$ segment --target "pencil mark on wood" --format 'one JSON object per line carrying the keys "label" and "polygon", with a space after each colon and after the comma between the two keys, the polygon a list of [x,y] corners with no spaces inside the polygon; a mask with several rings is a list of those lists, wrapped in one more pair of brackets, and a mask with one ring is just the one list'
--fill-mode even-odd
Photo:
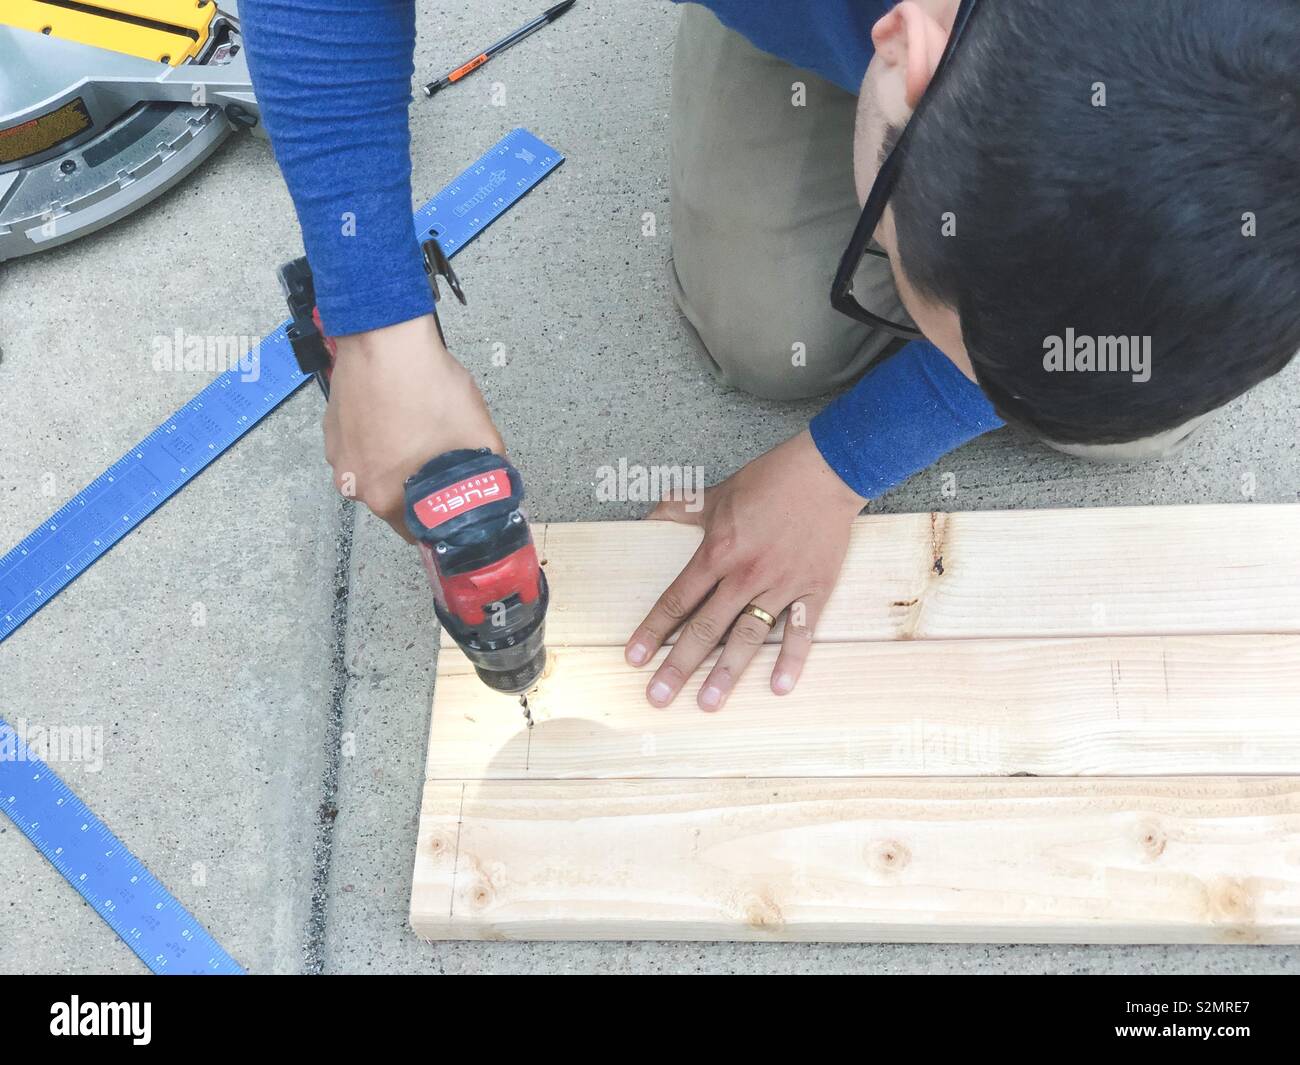
{"label": "pencil mark on wood", "polygon": [[466,784],[462,784],[458,814],[457,829],[453,867],[451,882],[448,918],[451,919],[454,913],[456,877],[458,872],[461,833],[463,824],[463,809]]}

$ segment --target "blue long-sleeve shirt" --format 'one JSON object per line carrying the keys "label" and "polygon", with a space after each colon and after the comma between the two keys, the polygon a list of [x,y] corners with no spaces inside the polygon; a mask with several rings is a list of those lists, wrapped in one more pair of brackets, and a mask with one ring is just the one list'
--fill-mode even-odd
{"label": "blue long-sleeve shirt", "polygon": [[[408,114],[415,33],[414,0],[242,0],[240,7],[246,47],[260,109],[297,212],[325,326],[333,335],[347,335],[401,322],[431,312],[433,304],[412,224]],[[932,345],[914,342],[874,370],[812,420],[811,433],[822,455],[851,488],[869,499],[906,479],[958,445],[1002,424],[981,391]],[[726,24],[760,48],[857,93],[872,53],[871,26],[892,4],[887,0],[700,0]]]}

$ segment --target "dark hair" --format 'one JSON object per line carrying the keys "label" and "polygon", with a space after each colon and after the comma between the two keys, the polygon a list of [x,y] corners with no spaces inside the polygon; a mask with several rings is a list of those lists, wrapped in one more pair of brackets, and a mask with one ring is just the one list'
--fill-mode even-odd
{"label": "dark hair", "polygon": [[[1088,0],[984,0],[910,139],[892,202],[902,264],[916,290],[957,310],[978,380],[1002,417],[1064,444],[1128,441],[1168,429],[1227,402],[1283,368],[1300,347],[1300,8],[1296,0]],[[1120,372],[1050,373],[1043,360],[1049,337],[1063,337],[1069,328],[1079,337],[1150,337],[1151,377],[1143,384]],[[956,234],[943,235],[944,212],[951,212]]]}

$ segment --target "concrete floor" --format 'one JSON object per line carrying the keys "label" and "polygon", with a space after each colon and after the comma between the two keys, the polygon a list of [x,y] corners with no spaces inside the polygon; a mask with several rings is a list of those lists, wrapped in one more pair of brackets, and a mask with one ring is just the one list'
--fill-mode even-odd
{"label": "concrete floor", "polygon": [[[570,943],[421,944],[405,925],[434,663],[430,597],[415,553],[335,497],[321,454],[319,394],[305,388],[0,647],[0,716],[102,726],[107,750],[101,773],[63,766],[65,778],[244,965],[256,972],[831,972],[1275,972],[1300,970],[1294,950],[1278,948]],[[627,461],[703,465],[713,482],[802,426],[816,405],[781,407],[723,391],[697,370],[665,284],[669,236],[666,135],[673,12],[665,2],[585,0],[573,13],[447,96],[412,107],[419,203],[508,129],[523,124],[568,154],[568,163],[457,263],[472,303],[445,316],[454,351],[476,372],[529,484],[532,510],[541,521],[634,517],[638,505],[596,503],[596,468]],[[98,236],[0,270],[0,549],[8,548],[203,385],[211,374],[157,373],[150,363],[153,337],[174,332],[263,335],[285,316],[273,269],[301,250],[290,203],[265,143],[236,138],[198,176],[147,209]],[[1004,431],[969,446],[873,506],[876,511],[1240,502],[1243,475],[1253,474],[1258,503],[1297,500],[1296,365],[1225,411],[1176,461],[1111,469],[1075,462]],[[143,967],[7,821],[0,826],[0,972],[135,972]],[[474,28],[450,0],[422,0],[417,71],[429,75],[537,12],[534,0],[478,0]],[[957,498],[940,496],[940,472],[957,474]],[[642,212],[656,212],[658,236],[642,237]],[[494,344],[505,344],[510,364],[493,367]],[[207,625],[193,626],[194,603],[205,605]],[[504,107],[492,103],[493,82],[505,86]]]}

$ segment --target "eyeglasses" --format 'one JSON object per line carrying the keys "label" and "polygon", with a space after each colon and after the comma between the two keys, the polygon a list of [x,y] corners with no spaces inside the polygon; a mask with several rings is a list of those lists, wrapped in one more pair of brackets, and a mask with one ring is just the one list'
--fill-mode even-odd
{"label": "eyeglasses", "polygon": [[906,340],[919,339],[923,335],[913,323],[904,324],[876,314],[862,305],[853,293],[854,279],[866,255],[887,259],[887,254],[877,246],[873,247],[873,237],[896,183],[908,140],[938,82],[948,67],[978,0],[961,0],[948,40],[928,87],[882,164],[868,196],[849,245],[841,259],[832,287],[831,302],[834,309],[858,321]]}

